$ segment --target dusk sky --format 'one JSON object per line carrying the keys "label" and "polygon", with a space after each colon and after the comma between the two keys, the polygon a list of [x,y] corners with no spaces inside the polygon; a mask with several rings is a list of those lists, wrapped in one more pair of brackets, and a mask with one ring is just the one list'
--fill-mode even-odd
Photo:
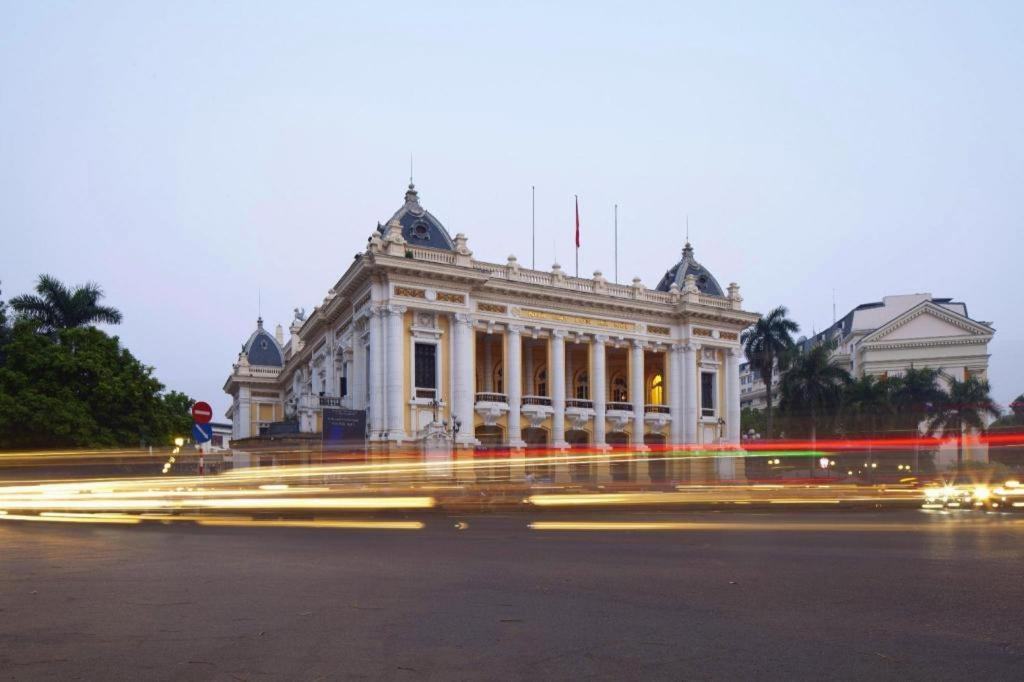
{"label": "dusk sky", "polygon": [[747,309],[760,312],[785,304],[808,335],[832,323],[835,293],[838,315],[888,294],[926,292],[967,302],[970,317],[995,324],[989,379],[1002,406],[1024,390],[1024,307],[1020,300],[1024,171],[1024,3],[925,2],[831,3],[518,3],[485,8],[470,3],[0,2],[0,284],[3,300],[28,291],[44,271],[72,284],[96,280],[125,320],[112,330],[169,387],[213,403],[219,421],[230,401],[221,388],[261,309],[268,328],[289,323],[294,307],[314,308],[362,249],[371,230],[401,206],[412,154],[421,201],[452,233],[465,232],[476,258],[502,263],[511,252],[530,266],[530,186],[536,185],[537,266],[573,268],[572,196],[579,195],[582,224],[581,274],[613,276],[612,205],[619,203],[619,281],[639,275],[650,288],[679,257],[688,218],[696,256],[722,283],[739,282]]}

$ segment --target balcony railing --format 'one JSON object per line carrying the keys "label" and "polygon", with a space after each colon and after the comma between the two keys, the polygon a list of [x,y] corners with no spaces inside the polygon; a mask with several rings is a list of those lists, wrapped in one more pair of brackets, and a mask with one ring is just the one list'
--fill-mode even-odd
{"label": "balcony railing", "polygon": [[490,392],[482,392],[476,394],[476,403],[484,402],[507,403],[507,394]]}
{"label": "balcony railing", "polygon": [[646,404],[645,407],[645,412],[650,413],[654,413],[669,414],[671,411],[669,405],[657,404]]}
{"label": "balcony railing", "polygon": [[337,408],[342,407],[342,398],[335,396],[319,396],[319,403],[320,407]]}
{"label": "balcony railing", "polygon": [[593,402],[588,399],[567,399],[565,404],[567,408],[584,408],[593,409]]}
{"label": "balcony railing", "polygon": [[434,400],[437,396],[437,390],[433,388],[415,388],[415,397],[418,399],[423,399]]}
{"label": "balcony railing", "polygon": [[613,401],[608,403],[607,404],[607,410],[612,411],[624,411],[631,412],[633,411],[633,407],[632,403],[628,402],[620,401]]}
{"label": "balcony railing", "polygon": [[522,405],[528,405],[551,406],[552,402],[550,397],[546,396],[539,396],[530,395],[522,397]]}

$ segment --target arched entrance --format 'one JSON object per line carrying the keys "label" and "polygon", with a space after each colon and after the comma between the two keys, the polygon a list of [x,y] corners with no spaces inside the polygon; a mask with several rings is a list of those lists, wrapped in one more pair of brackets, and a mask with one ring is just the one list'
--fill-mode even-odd
{"label": "arched entrance", "polygon": [[606,443],[611,446],[620,447],[629,445],[629,436],[626,432],[618,431],[613,431],[606,434]]}
{"label": "arched entrance", "polygon": [[527,446],[531,448],[542,447],[547,446],[549,442],[547,429],[536,427],[527,427],[522,430],[522,437]]}
{"label": "arched entrance", "polygon": [[646,445],[655,446],[649,454],[648,467],[648,473],[652,483],[663,483],[668,481],[668,467],[667,454],[662,446],[666,445],[666,437],[664,434],[652,433],[647,433],[644,437],[644,442]]}
{"label": "arched entrance", "polygon": [[567,443],[571,446],[585,446],[590,445],[591,441],[589,432],[579,429],[573,429],[565,431],[565,438]]}
{"label": "arched entrance", "polygon": [[479,448],[490,448],[499,447],[504,444],[504,433],[502,427],[495,425],[491,426],[485,425],[481,425],[476,427],[474,435],[480,444]]}

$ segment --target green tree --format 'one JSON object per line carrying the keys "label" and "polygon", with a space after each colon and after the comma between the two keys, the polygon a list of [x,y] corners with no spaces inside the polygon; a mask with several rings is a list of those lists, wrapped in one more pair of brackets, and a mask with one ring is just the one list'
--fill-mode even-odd
{"label": "green tree", "polygon": [[876,437],[882,425],[893,412],[889,383],[872,375],[865,375],[846,384],[842,391],[842,407],[844,426],[850,431],[872,437]]}
{"label": "green tree", "polygon": [[163,386],[152,374],[152,369],[139,362],[118,340],[93,327],[60,330],[52,336],[38,334],[36,323],[22,320],[15,323],[6,347],[6,360],[0,367],[0,448],[103,447],[169,444],[174,436],[187,434],[188,407],[192,402],[178,393],[163,394]]}
{"label": "green tree", "polygon": [[[938,386],[939,371],[928,367],[918,368],[912,367],[904,371],[902,375],[889,380],[890,396],[894,411],[890,421],[896,431],[916,439],[921,436],[921,425],[928,420],[934,407],[943,399],[945,394]],[[914,472],[918,474],[921,470],[921,446],[916,440],[913,448]],[[931,449],[928,454],[929,469],[931,465]]]}
{"label": "green tree", "polygon": [[[816,345],[794,357],[790,367],[783,373],[780,383],[781,400],[780,405],[783,411],[791,414],[798,413],[806,417],[813,449],[817,436],[820,417],[830,412],[834,414],[841,401],[843,387],[850,381],[849,372],[831,362],[831,355],[835,348],[835,342],[829,342]],[[812,455],[810,464],[813,477],[814,458]]]}
{"label": "green tree", "polygon": [[9,333],[9,329],[7,315],[7,304],[0,298],[0,365],[2,365],[4,360],[4,349]]}
{"label": "green tree", "polygon": [[[894,411],[890,398],[889,382],[879,379],[872,375],[866,375],[847,383],[842,390],[841,403],[843,425],[846,431],[870,439],[877,437],[881,426]],[[871,474],[871,465],[874,459],[872,446],[869,439],[867,450],[868,473]]]}
{"label": "green tree", "polygon": [[766,419],[764,411],[751,407],[742,408],[741,415],[741,431],[742,435],[747,435],[751,429],[763,437],[766,431]]}
{"label": "green tree", "polygon": [[985,428],[984,420],[986,416],[1000,417],[1001,412],[990,396],[990,387],[987,381],[971,377],[963,381],[952,378],[947,391],[935,406],[933,414],[929,421],[927,430],[928,436],[940,433],[944,435],[955,435],[957,440],[957,470],[961,470],[963,463],[963,430],[968,428],[983,432]]}
{"label": "green tree", "polygon": [[1010,428],[1024,426],[1024,394],[1020,394],[1009,406],[1011,412],[1001,417],[990,425],[990,428]]}
{"label": "green tree", "polygon": [[85,326],[95,323],[119,324],[122,319],[121,313],[115,308],[98,304],[104,295],[99,285],[91,282],[71,288],[65,285],[52,276],[43,274],[40,277],[35,289],[37,293],[17,296],[10,300],[10,305],[20,318],[36,322],[40,331],[44,333],[54,335],[61,330]]}
{"label": "green tree", "polygon": [[799,325],[787,317],[788,311],[785,306],[778,306],[742,333],[741,339],[746,357],[751,366],[765,383],[767,404],[764,437],[773,438],[773,379],[776,369],[785,370],[795,345],[792,335],[799,331]]}

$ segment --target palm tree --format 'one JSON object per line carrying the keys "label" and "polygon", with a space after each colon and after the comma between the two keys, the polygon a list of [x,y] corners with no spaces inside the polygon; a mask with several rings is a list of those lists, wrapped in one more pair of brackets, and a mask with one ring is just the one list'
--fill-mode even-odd
{"label": "palm tree", "polygon": [[121,322],[122,316],[118,309],[97,303],[105,296],[99,285],[91,282],[71,288],[48,274],[40,277],[35,289],[38,295],[30,294],[13,297],[10,301],[10,305],[17,314],[24,319],[36,321],[44,333],[52,334],[64,329],[86,326],[97,322],[102,323],[117,324]]}
{"label": "palm tree", "polygon": [[[829,408],[836,407],[840,403],[843,387],[850,382],[850,376],[847,371],[831,362],[831,356],[836,347],[835,341],[816,344],[805,352],[795,356],[789,369],[783,373],[780,385],[782,396],[781,406],[784,410],[799,409],[806,410],[809,418],[812,446],[813,451],[817,435],[817,422],[819,415]],[[813,478],[814,457],[811,456],[811,474]]]}
{"label": "palm tree", "polygon": [[[869,439],[877,436],[879,424],[893,412],[888,381],[879,379],[873,375],[866,375],[848,384],[842,394],[843,411],[847,419],[847,426],[866,434]],[[868,467],[872,461],[872,447],[869,440],[867,447]]]}
{"label": "palm tree", "polygon": [[[890,397],[894,410],[894,425],[898,430],[912,433],[915,439],[919,437],[921,424],[926,421],[931,410],[944,398],[945,394],[937,385],[939,371],[928,367],[920,368],[909,367],[901,376],[889,380]],[[913,472],[920,472],[920,444],[915,440]]]}
{"label": "palm tree", "polygon": [[788,311],[785,306],[778,306],[742,333],[741,339],[748,362],[757,372],[765,383],[767,404],[766,413],[766,430],[765,437],[772,438],[773,406],[773,378],[776,368],[784,371],[795,345],[792,334],[799,331],[799,325],[787,317]]}
{"label": "palm tree", "polygon": [[987,381],[970,377],[963,381],[951,377],[948,390],[936,406],[935,411],[929,422],[927,433],[932,436],[938,432],[945,434],[956,434],[957,442],[957,472],[962,468],[963,446],[963,430],[968,428],[983,432],[986,428],[984,416],[1000,417],[1001,411],[990,396],[990,387]]}

